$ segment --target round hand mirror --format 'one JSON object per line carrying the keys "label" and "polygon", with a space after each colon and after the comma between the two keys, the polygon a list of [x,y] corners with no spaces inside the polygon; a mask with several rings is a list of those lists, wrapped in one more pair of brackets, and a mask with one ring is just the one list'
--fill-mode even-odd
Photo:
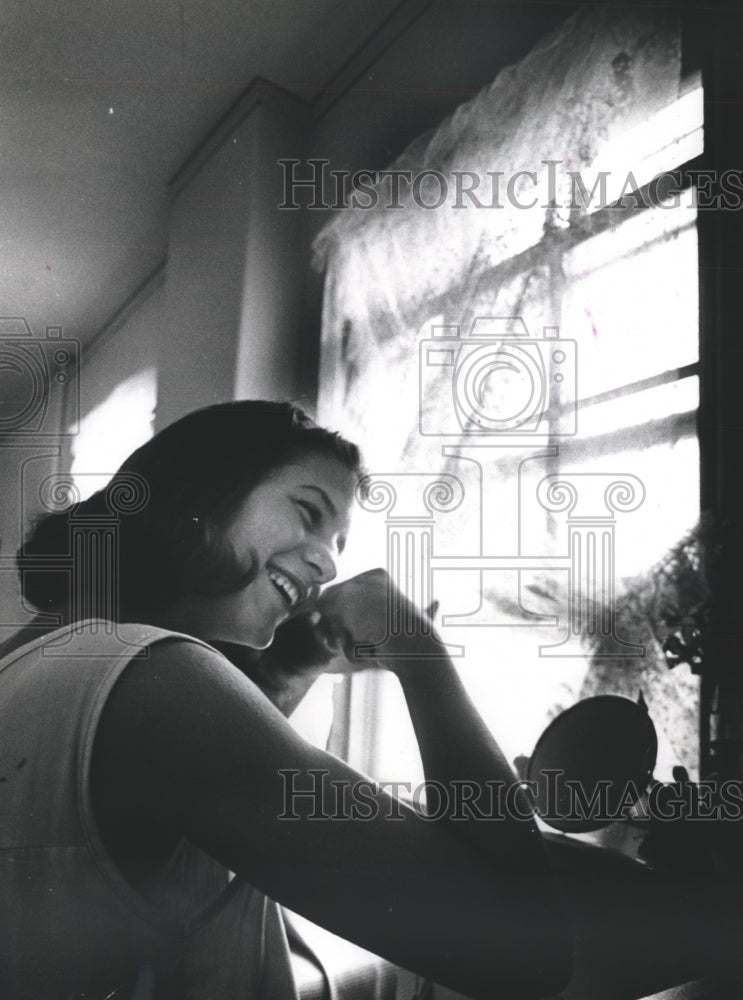
{"label": "round hand mirror", "polygon": [[644,704],[617,695],[600,695],[579,702],[556,717],[539,738],[528,765],[526,777],[531,784],[538,816],[554,829],[566,832],[587,832],[599,829],[612,821],[624,818],[648,786],[656,762],[657,750],[656,730]]}

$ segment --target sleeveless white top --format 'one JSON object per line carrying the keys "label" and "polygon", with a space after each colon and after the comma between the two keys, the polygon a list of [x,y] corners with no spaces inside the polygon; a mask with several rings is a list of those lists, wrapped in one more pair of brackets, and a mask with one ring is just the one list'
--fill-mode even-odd
{"label": "sleeveless white top", "polygon": [[135,890],[121,875],[103,845],[93,815],[90,794],[90,760],[97,726],[111,689],[129,662],[155,643],[173,637],[205,646],[194,638],[144,625],[116,625],[107,621],[86,621],[55,630],[0,659],[0,996],[5,1000],[234,1000],[296,998],[285,931],[279,906],[185,841],[146,890]]}

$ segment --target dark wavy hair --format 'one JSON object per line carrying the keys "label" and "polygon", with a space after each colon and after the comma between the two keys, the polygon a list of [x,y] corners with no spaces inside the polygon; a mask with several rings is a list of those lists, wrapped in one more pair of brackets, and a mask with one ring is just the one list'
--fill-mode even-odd
{"label": "dark wavy hair", "polygon": [[[358,477],[362,467],[358,448],[338,435],[315,424],[301,409],[290,403],[249,400],[219,404],[190,413],[153,437],[124,462],[107,487],[85,500],[39,519],[16,555],[25,600],[42,611],[69,607],[71,586],[81,586],[53,564],[60,556],[70,558],[71,525],[111,515],[111,501],[118,493],[124,496],[116,524],[118,544],[118,604],[115,616],[128,619],[156,609],[173,597],[188,594],[212,596],[233,592],[249,583],[255,571],[253,558],[248,565],[224,539],[224,527],[251,491],[273,471],[299,457],[314,453],[334,457]],[[126,513],[126,497],[133,490],[141,495]]]}

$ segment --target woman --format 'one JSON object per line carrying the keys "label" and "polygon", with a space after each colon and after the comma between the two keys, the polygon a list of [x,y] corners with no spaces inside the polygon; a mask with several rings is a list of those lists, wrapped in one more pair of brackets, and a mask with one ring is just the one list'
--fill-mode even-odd
{"label": "woman", "polygon": [[[53,556],[68,553],[70,522],[105,511],[106,492],[41,522],[18,555],[25,595],[37,608],[59,614],[64,625],[51,633],[16,636],[0,665],[2,840],[0,847],[0,990],[2,997],[180,997],[293,996],[278,902],[372,951],[471,996],[539,997],[562,987],[569,972],[569,937],[535,825],[514,815],[491,823],[446,813],[431,821],[367,786],[367,810],[339,807],[338,790],[353,791],[364,776],[301,739],[283,718],[326,663],[354,670],[354,646],[377,642],[386,616],[388,577],[378,569],[329,589],[344,542],[360,467],[358,450],[287,404],[239,402],[196,411],[160,433],[125,461],[112,485],[134,478],[147,486],[147,501],[119,522],[117,626],[78,620],[69,595],[93,586],[79,566],[75,580],[54,568]],[[512,772],[469,700],[448,657],[419,612],[398,595],[416,628],[374,664],[397,674],[409,706],[429,781],[467,784],[470,799],[489,782],[513,783]],[[280,642],[256,665],[256,653],[242,656],[240,671],[214,648],[263,650],[271,645],[276,629],[291,618],[314,623],[309,655],[279,664]],[[318,819],[318,790],[332,805],[332,819]]]}

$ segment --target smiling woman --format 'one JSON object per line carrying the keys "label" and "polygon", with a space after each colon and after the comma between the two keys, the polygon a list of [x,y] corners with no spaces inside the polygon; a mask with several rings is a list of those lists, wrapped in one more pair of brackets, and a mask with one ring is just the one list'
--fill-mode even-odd
{"label": "smiling woman", "polygon": [[[44,615],[6,646],[0,666],[0,797],[0,993],[11,1000],[74,997],[145,1000],[296,996],[279,903],[380,956],[473,996],[534,998],[555,993],[570,973],[571,940],[531,810],[427,619],[377,569],[319,592],[335,575],[361,465],[357,449],[286,403],[239,402],[195,412],[159,434],[126,460],[106,491],[39,523],[18,557],[27,599],[63,624],[55,628]],[[324,668],[351,671],[370,664],[395,672],[405,692],[429,781],[454,792],[433,816],[411,812],[341,761],[302,740],[283,717],[285,677],[308,686]],[[456,814],[463,782],[469,802],[493,795],[491,785],[515,787],[511,811],[486,825]],[[79,544],[81,527],[96,539],[115,491],[136,481],[141,495],[117,521],[118,545]],[[411,628],[370,660],[356,661],[357,646],[373,647],[383,632],[390,595]],[[288,618],[307,623],[307,646],[295,662],[272,636]],[[100,591],[116,584],[118,603],[105,594],[109,617],[83,615]],[[286,773],[296,789],[315,789],[286,816]],[[342,805],[362,784],[366,787],[366,813]],[[258,649],[272,647],[263,672],[250,669]],[[58,556],[73,553],[74,570],[58,573]],[[246,651],[230,662],[214,645]],[[333,811],[317,813],[318,789]]]}

